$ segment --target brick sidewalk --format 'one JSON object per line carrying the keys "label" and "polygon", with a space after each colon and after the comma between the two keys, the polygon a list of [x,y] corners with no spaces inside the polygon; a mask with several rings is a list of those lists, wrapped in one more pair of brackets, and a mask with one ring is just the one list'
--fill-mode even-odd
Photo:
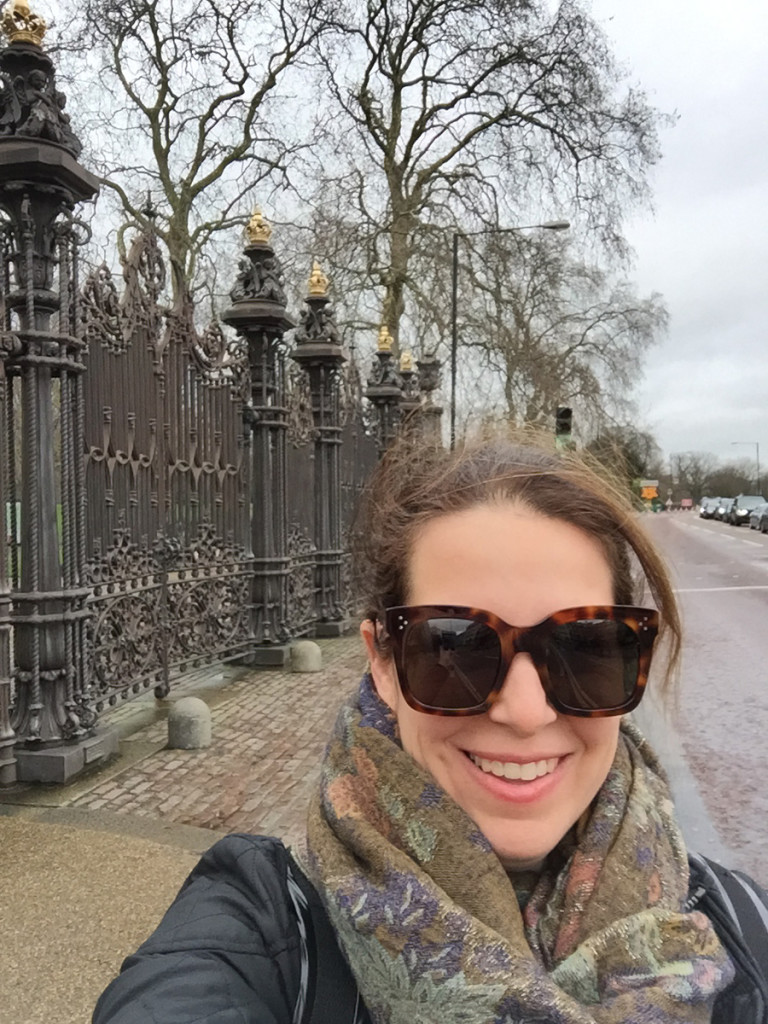
{"label": "brick sidewalk", "polygon": [[[110,811],[225,831],[244,831],[276,835],[294,845],[303,839],[307,803],[316,781],[324,747],[341,701],[356,686],[365,664],[364,650],[357,636],[322,642],[324,667],[320,673],[302,674],[289,671],[253,671],[227,686],[212,711],[213,744],[201,751],[159,749],[69,801],[69,806],[86,810]],[[166,723],[160,720],[132,735],[130,741],[159,746],[166,736]]]}

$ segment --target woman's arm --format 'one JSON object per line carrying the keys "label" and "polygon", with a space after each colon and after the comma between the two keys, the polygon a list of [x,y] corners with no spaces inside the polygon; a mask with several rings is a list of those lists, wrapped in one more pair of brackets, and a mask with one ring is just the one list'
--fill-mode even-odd
{"label": "woman's arm", "polygon": [[208,1024],[291,1024],[300,980],[300,948],[296,917],[286,887],[288,853],[278,840],[260,837],[232,835],[218,843],[203,856],[154,932],[136,953],[126,959],[119,975],[101,995],[94,1012],[92,1024],[190,1024],[204,1021]]}

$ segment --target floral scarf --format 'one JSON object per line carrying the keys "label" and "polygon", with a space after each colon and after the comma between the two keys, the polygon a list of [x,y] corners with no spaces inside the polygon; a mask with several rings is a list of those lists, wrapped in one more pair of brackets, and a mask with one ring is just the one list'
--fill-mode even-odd
{"label": "floral scarf", "polygon": [[732,979],[732,967],[706,916],[684,911],[688,882],[687,860],[662,769],[635,727],[623,724],[613,766],[576,841],[562,844],[520,903],[509,876],[475,823],[400,746],[395,719],[364,676],[359,693],[342,708],[324,760],[320,789],[310,808],[306,867],[323,900],[373,1021],[377,1024],[589,1024],[709,1022],[715,997]]}

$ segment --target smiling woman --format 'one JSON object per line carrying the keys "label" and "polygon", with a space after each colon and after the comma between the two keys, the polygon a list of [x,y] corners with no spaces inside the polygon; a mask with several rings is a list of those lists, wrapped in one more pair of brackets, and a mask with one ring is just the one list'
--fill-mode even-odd
{"label": "smiling woman", "polygon": [[[443,625],[425,637],[422,631],[396,669],[392,657],[379,655],[372,621],[364,624],[375,688],[395,714],[403,747],[475,821],[508,869],[540,867],[544,859],[586,810],[605,779],[615,755],[620,723],[619,717],[575,717],[557,712],[547,696],[536,664],[524,647],[494,679],[502,685],[492,704],[478,708],[486,713],[457,717],[435,716],[406,700],[401,684],[408,661],[415,661],[424,646],[428,663],[418,666],[419,680],[435,672],[440,657],[448,663],[447,677],[441,672],[438,690],[445,690],[471,654],[467,669],[482,687],[492,678],[488,669],[477,671],[478,652],[492,666],[494,649],[492,627],[468,640],[449,633],[444,624],[455,620],[435,618],[429,621]],[[532,626],[561,609],[584,605],[611,606],[614,588],[608,563],[598,542],[567,523],[546,518],[522,504],[510,501],[478,506],[437,518],[423,527],[411,557],[408,602],[413,605],[464,605],[486,608],[521,626]],[[544,641],[545,650],[554,645],[552,633]]]}
{"label": "smiling woman", "polygon": [[155,935],[125,965],[96,1008],[95,1024],[145,1021],[350,1022],[385,1024],[607,1024],[645,1020],[657,1023],[767,1021],[767,898],[753,883],[686,853],[663,770],[645,740],[625,716],[643,696],[659,633],[666,654],[651,685],[670,689],[680,644],[679,621],[666,571],[628,502],[570,452],[556,454],[539,445],[496,437],[453,453],[403,442],[385,456],[364,496],[356,528],[358,577],[367,607],[361,631],[370,662],[359,688],[342,707],[325,756],[318,790],[309,809],[306,852],[299,858],[265,837],[231,837],[213,848],[193,873]]}

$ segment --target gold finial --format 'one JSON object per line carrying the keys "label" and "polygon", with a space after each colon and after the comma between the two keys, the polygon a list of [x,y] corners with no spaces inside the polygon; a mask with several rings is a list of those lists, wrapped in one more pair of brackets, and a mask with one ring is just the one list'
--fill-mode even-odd
{"label": "gold finial", "polygon": [[19,42],[31,43],[41,47],[46,30],[46,23],[42,17],[30,11],[28,0],[11,0],[10,4],[6,5],[0,18],[0,28],[10,43]]}
{"label": "gold finial", "polygon": [[272,228],[264,218],[260,207],[256,206],[246,228],[246,232],[248,239],[251,244],[268,244],[272,233]]}
{"label": "gold finial", "polygon": [[393,340],[386,325],[382,325],[379,331],[378,338],[378,351],[383,352],[390,352],[392,347]]}
{"label": "gold finial", "polygon": [[405,350],[401,355],[400,360],[400,372],[413,372],[414,364],[412,353]]}
{"label": "gold finial", "polygon": [[314,260],[308,286],[310,296],[326,297],[329,286],[329,280],[321,268],[317,260]]}

